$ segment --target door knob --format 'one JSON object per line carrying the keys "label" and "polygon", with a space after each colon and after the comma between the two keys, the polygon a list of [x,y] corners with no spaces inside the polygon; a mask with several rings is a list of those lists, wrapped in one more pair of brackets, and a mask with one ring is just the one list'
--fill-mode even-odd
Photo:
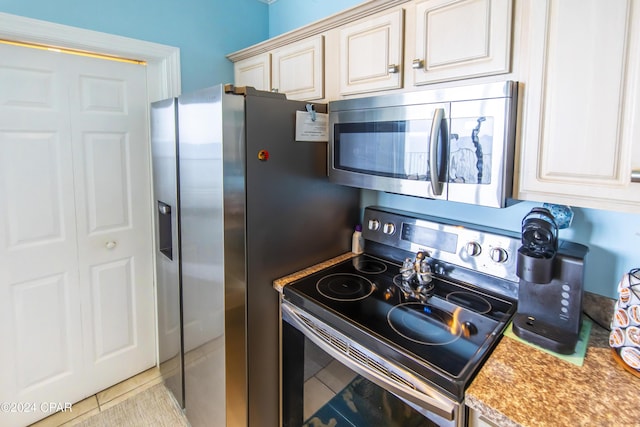
{"label": "door knob", "polygon": [[114,249],[116,247],[117,243],[114,241],[108,241],[107,243],[106,241],[105,247],[108,249]]}

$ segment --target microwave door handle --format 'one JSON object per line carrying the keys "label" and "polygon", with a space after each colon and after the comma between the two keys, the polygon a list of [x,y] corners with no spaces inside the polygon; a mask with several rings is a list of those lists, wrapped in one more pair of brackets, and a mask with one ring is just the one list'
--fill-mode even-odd
{"label": "microwave door handle", "polygon": [[438,196],[442,194],[443,188],[442,184],[439,179],[440,173],[438,166],[439,145],[438,142],[441,136],[443,141],[447,141],[447,127],[446,129],[445,110],[442,108],[437,108],[434,112],[430,136],[429,158],[430,176],[431,184],[434,195]]}

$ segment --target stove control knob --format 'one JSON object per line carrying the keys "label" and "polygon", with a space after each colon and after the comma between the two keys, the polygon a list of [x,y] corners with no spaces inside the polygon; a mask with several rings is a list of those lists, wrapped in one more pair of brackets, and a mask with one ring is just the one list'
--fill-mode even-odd
{"label": "stove control knob", "polygon": [[396,228],[394,224],[392,223],[385,223],[383,227],[383,232],[386,234],[391,235],[395,233]]}
{"label": "stove control knob", "polygon": [[482,249],[481,245],[477,242],[475,241],[471,241],[466,244],[466,251],[469,256],[474,257],[475,257],[481,254],[482,250]]}
{"label": "stove control knob", "polygon": [[498,247],[491,249],[490,256],[493,261],[497,263],[505,263],[508,259],[508,254],[506,250],[502,248]]}
{"label": "stove control knob", "polygon": [[469,321],[464,321],[461,325],[462,332],[467,338],[478,333],[478,329],[473,323]]}
{"label": "stove control knob", "polygon": [[376,231],[380,228],[380,224],[379,220],[375,219],[370,219],[368,222],[368,226],[369,230]]}

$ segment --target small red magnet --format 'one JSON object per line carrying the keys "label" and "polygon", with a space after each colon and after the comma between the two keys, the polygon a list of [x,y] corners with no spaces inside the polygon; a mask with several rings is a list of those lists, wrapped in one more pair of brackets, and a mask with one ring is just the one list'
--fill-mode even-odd
{"label": "small red magnet", "polygon": [[266,150],[260,150],[258,153],[258,159],[262,161],[267,161],[269,158],[269,152]]}

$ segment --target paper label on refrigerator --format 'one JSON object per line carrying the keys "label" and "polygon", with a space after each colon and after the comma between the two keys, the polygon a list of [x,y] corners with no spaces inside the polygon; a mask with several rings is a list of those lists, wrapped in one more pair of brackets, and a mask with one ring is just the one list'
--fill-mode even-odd
{"label": "paper label on refrigerator", "polygon": [[[313,114],[305,111],[296,111],[296,141],[328,142],[328,114],[314,112]],[[315,115],[315,121],[312,119]]]}

